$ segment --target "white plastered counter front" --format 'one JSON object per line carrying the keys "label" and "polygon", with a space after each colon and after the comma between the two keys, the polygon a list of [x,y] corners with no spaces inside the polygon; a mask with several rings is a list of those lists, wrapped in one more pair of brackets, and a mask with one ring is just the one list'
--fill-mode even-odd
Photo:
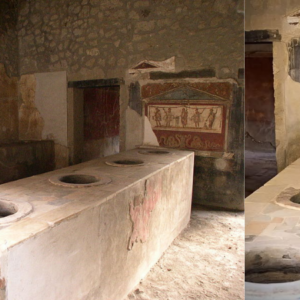
{"label": "white plastered counter front", "polygon": [[[101,300],[118,300],[126,296],[157,261],[176,236],[185,228],[190,219],[194,156],[193,152],[168,149],[169,154],[162,155],[155,153],[145,155],[141,149],[135,149],[109,157],[98,159],[51,172],[9,183],[0,186],[0,198],[6,201],[18,201],[29,204],[33,208],[31,212],[0,230],[0,266],[1,270],[0,299],[45,300],[94,299]],[[120,168],[105,162],[127,161],[141,160],[144,163]]]}

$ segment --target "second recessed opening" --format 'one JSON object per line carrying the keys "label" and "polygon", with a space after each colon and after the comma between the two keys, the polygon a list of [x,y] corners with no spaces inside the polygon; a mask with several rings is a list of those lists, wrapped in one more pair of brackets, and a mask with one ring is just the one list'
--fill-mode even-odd
{"label": "second recessed opening", "polygon": [[141,160],[131,160],[127,159],[125,160],[121,160],[113,161],[114,164],[121,165],[141,165],[145,162]]}
{"label": "second recessed opening", "polygon": [[296,281],[300,280],[300,268],[298,267],[286,266],[279,266],[276,268],[277,267],[269,268],[262,268],[254,269],[246,271],[245,277],[245,281],[248,282],[265,284],[276,283],[284,283]]}
{"label": "second recessed opening", "polygon": [[299,193],[295,195],[290,198],[290,201],[297,204],[300,204],[300,193]]}
{"label": "second recessed opening", "polygon": [[58,180],[64,183],[73,184],[89,184],[98,182],[99,180],[97,177],[89,175],[65,175],[67,176],[63,176]]}
{"label": "second recessed opening", "polygon": [[168,154],[171,152],[164,150],[142,150],[140,151],[139,152],[139,153],[144,154],[157,154],[159,155]]}

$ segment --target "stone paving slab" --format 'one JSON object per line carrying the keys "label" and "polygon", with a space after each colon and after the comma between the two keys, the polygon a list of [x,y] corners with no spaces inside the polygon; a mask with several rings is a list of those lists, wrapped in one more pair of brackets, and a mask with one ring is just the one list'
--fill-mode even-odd
{"label": "stone paving slab", "polygon": [[278,247],[300,247],[300,205],[290,205],[291,202],[287,199],[281,203],[277,203],[282,197],[282,195],[292,195],[289,191],[300,188],[300,158],[255,192],[248,197],[245,202],[245,212],[246,226],[245,231],[246,239],[246,243],[245,247],[246,253],[254,249],[263,249],[270,246],[275,248]]}

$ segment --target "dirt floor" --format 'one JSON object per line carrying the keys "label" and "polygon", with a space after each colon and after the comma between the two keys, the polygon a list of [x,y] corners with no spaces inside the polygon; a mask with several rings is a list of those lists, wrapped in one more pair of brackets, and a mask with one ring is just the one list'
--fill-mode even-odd
{"label": "dirt floor", "polygon": [[135,289],[125,300],[186,300],[190,299],[199,300],[203,299],[224,300],[233,300],[244,299],[244,213],[239,213],[218,211],[214,211],[198,206],[193,206],[191,220],[190,224],[172,244],[157,263]]}

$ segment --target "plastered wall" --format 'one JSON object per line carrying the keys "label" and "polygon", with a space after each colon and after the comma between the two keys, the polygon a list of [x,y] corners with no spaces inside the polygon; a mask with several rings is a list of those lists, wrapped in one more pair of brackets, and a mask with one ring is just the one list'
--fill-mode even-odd
{"label": "plastered wall", "polygon": [[55,144],[55,165],[57,169],[68,165],[69,159],[67,124],[67,84],[65,72],[53,72],[51,73],[42,73],[30,74],[21,76],[19,83],[20,91],[19,126],[19,136],[20,140],[53,140]]}
{"label": "plastered wall", "polygon": [[277,161],[279,171],[283,169],[297,159],[300,155],[300,138],[299,134],[300,130],[300,105],[299,101],[300,87],[300,83],[293,80],[288,73],[289,59],[288,46],[292,39],[300,37],[300,28],[299,24],[289,24],[288,17],[300,10],[300,3],[296,0],[284,1],[286,0],[270,0],[266,1],[246,0],[246,10],[245,25],[247,31],[254,30],[266,30],[274,29],[279,30],[281,37],[281,41],[273,41],[273,62],[275,105],[275,125]]}

